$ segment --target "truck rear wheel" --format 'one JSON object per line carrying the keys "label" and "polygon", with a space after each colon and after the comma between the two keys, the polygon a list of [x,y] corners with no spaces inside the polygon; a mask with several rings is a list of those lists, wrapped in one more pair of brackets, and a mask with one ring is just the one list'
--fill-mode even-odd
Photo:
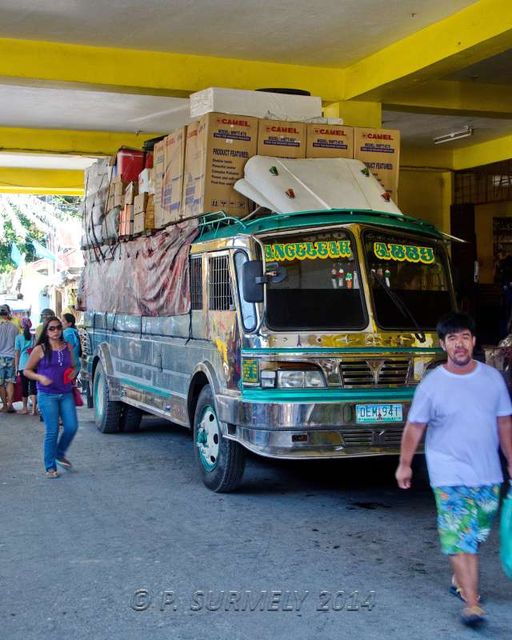
{"label": "truck rear wheel", "polygon": [[108,384],[105,372],[101,362],[99,362],[94,373],[93,388],[95,424],[102,433],[117,433],[120,429],[120,424],[123,405],[120,401],[110,401]]}
{"label": "truck rear wheel", "polygon": [[245,465],[245,452],[239,443],[226,439],[222,435],[210,385],[206,385],[200,393],[194,417],[194,435],[195,455],[200,467],[202,478],[205,485],[214,492],[227,492],[234,491],[238,486],[242,478]]}

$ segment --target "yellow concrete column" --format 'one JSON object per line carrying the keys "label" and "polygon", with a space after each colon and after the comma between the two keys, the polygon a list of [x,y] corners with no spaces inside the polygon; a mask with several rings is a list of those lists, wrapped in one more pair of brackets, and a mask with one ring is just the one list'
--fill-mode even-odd
{"label": "yellow concrete column", "polygon": [[332,103],[324,107],[324,113],[325,117],[342,118],[345,124],[349,126],[370,127],[380,128],[382,120],[381,113],[381,104],[376,102],[356,101],[341,101],[343,102]]}

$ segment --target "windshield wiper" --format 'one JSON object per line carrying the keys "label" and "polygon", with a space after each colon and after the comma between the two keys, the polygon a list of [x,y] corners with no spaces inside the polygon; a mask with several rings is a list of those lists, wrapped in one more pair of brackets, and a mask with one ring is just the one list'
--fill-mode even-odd
{"label": "windshield wiper", "polygon": [[425,334],[419,325],[412,313],[401,298],[394,292],[391,289],[384,280],[384,278],[376,273],[372,273],[374,280],[377,281],[386,292],[395,305],[403,315],[407,317],[413,324],[416,330],[415,337],[423,344],[426,340]]}

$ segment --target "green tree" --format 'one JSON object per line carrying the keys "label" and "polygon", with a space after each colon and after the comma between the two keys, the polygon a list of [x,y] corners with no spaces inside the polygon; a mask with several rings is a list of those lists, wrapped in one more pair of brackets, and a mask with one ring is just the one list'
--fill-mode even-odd
{"label": "green tree", "polygon": [[34,247],[30,240],[31,237],[46,246],[46,241],[44,233],[39,230],[28,218],[18,212],[18,219],[22,225],[27,231],[27,237],[23,238],[16,235],[11,220],[4,220],[4,232],[0,242],[0,273],[13,269],[16,265],[11,259],[11,249],[13,242],[18,248],[21,254],[25,254],[26,262],[31,262],[38,259],[35,253]]}

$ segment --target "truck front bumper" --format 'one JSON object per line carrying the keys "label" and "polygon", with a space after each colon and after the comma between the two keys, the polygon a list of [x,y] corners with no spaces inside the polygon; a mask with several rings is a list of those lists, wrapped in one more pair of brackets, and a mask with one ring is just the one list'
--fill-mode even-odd
{"label": "truck front bumper", "polygon": [[399,453],[403,426],[409,409],[411,392],[407,401],[400,392],[396,397],[386,397],[385,403],[400,403],[403,410],[403,422],[388,423],[357,424],[355,405],[361,404],[361,400],[297,402],[253,402],[227,395],[216,395],[219,419],[224,423],[224,437],[238,442],[251,451],[263,456],[286,459],[304,459],[395,455]]}

